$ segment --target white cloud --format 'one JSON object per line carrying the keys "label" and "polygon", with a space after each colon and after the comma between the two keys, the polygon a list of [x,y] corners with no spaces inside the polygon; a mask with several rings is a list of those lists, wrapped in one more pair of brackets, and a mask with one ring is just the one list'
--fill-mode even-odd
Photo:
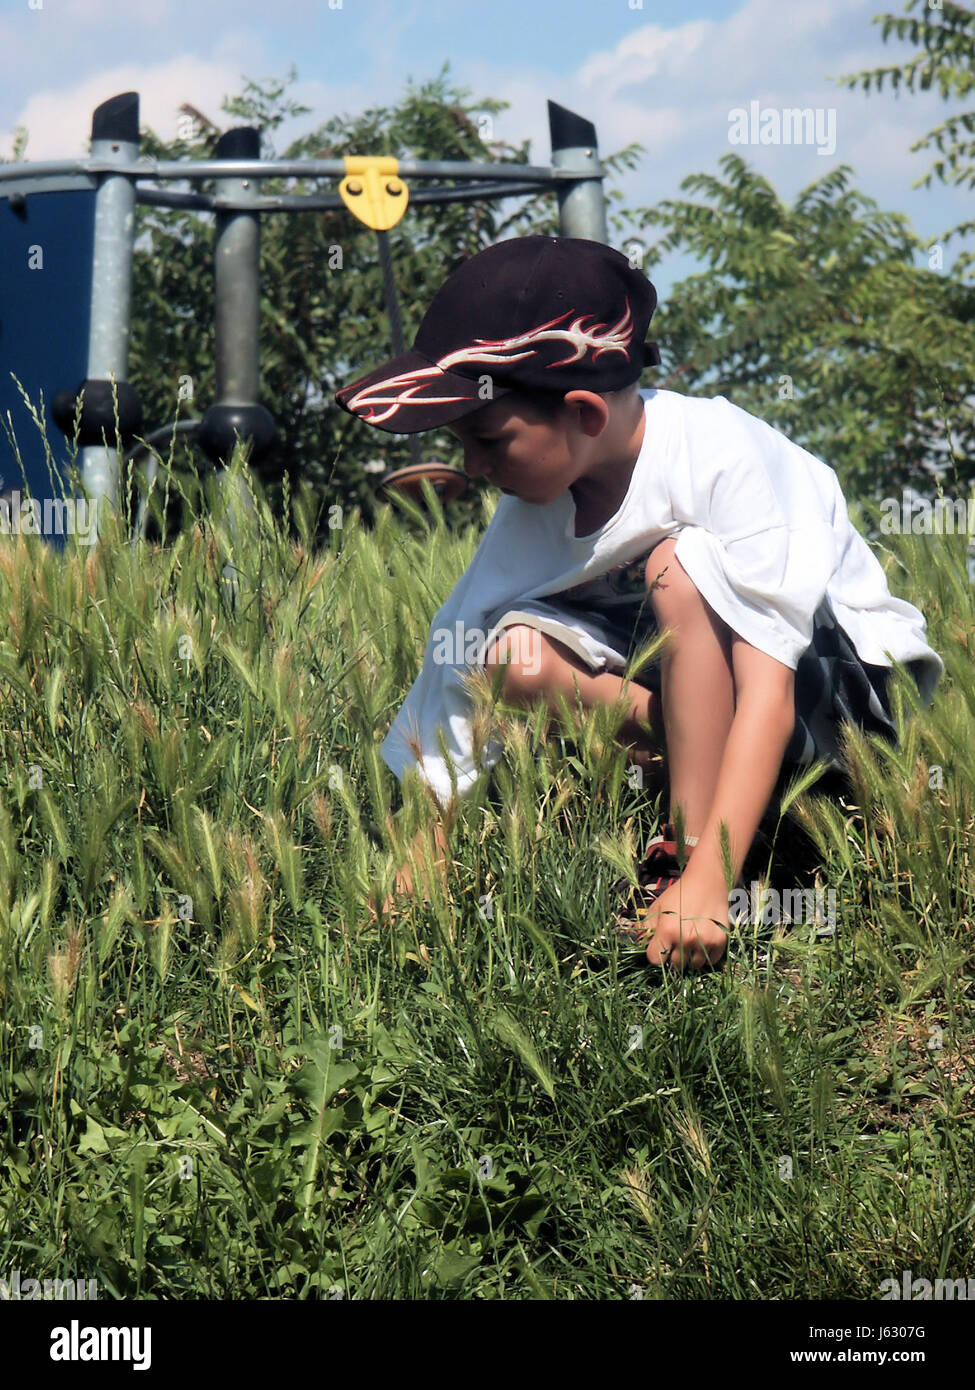
{"label": "white cloud", "polygon": [[[38,92],[29,99],[13,122],[29,130],[28,158],[34,160],[76,157],[87,153],[92,113],[96,106],[118,93],[134,89],[140,93],[140,125],[152,127],[163,139],[175,138],[179,105],[188,101],[220,125],[220,102],[227,93],[236,92],[240,84],[240,67],[223,61],[212,61],[189,54],[155,65],[121,64],[92,75],[71,88]],[[0,149],[9,149],[13,132],[0,132]]]}
{"label": "white cloud", "polygon": [[583,60],[572,77],[546,81],[544,73],[478,71],[481,85],[513,103],[505,123],[537,132],[536,158],[546,158],[547,142],[541,93],[552,96],[596,122],[601,150],[608,151],[635,140],[645,146],[649,156],[628,182],[672,190],[692,169],[714,169],[718,158],[728,151],[728,112],[758,99],[762,106],[823,108],[836,110],[836,154],[825,159],[812,147],[742,146],[738,152],[773,178],[786,196],[840,161],[854,165],[858,182],[868,181],[888,192],[899,186],[905,195],[920,171],[919,156],[910,152],[912,140],[946,116],[946,108],[931,93],[897,101],[889,94],[867,96],[829,81],[833,77],[906,58],[909,46],[882,43],[878,27],[871,25],[874,0],[818,0],[816,5],[783,8],[779,0],[747,0],[738,11],[722,21],[692,21],[668,30],[650,23],[624,36],[611,50],[599,50]]}
{"label": "white cloud", "polygon": [[703,20],[664,30],[656,25],[647,25],[624,37],[611,52],[596,53],[583,64],[577,75],[582,86],[595,89],[600,94],[612,97],[619,91],[665,72],[669,77],[687,71],[692,56],[708,38],[715,26],[711,21]]}
{"label": "white cloud", "polygon": [[[813,5],[782,6],[781,0],[747,0],[725,20],[688,22],[669,29],[650,23],[633,30],[613,46],[583,56],[574,71],[556,76],[544,70],[536,50],[525,65],[492,66],[477,60],[456,62],[456,77],[478,93],[489,92],[512,105],[495,123],[497,135],[513,141],[530,134],[534,161],[544,163],[550,159],[545,101],[548,96],[595,122],[603,154],[636,140],[647,151],[637,169],[619,181],[629,206],[646,206],[678,196],[681,179],[694,172],[718,173],[718,158],[734,150],[770,181],[785,201],[841,163],[854,166],[853,186],[873,197],[884,208],[907,211],[920,234],[929,235],[959,220],[958,194],[936,188],[922,196],[910,188],[927,166],[925,154],[912,154],[909,145],[948,114],[949,108],[930,93],[896,99],[889,93],[865,95],[832,82],[829,78],[905,60],[914,51],[909,44],[882,43],[879,27],[871,24],[876,0],[819,0]],[[756,99],[763,107],[836,109],[836,149],[820,156],[815,145],[730,145],[729,112]]]}

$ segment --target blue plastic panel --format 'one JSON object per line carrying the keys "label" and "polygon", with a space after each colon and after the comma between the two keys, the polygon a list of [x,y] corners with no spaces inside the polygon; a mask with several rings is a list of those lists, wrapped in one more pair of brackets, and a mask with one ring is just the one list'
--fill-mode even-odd
{"label": "blue plastic panel", "polygon": [[[32,495],[38,498],[50,498],[52,491],[42,440],[11,374],[15,374],[38,409],[43,391],[47,434],[55,460],[61,464],[67,455],[67,442],[50,417],[50,400],[60,388],[76,388],[86,377],[91,294],[95,191],[28,193],[19,212],[6,197],[0,197],[0,419],[12,425]],[[0,427],[0,493],[24,489],[24,480],[4,427]]]}

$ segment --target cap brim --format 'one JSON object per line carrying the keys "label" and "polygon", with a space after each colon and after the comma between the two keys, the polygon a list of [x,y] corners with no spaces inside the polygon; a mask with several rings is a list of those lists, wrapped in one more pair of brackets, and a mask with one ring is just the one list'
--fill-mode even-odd
{"label": "cap brim", "polygon": [[443,426],[490,403],[492,399],[508,394],[511,389],[492,383],[491,395],[485,398],[478,380],[440,369],[436,364],[419,352],[412,350],[388,361],[379,368],[336,392],[335,399],[345,410],[377,428],[393,434],[412,434]]}

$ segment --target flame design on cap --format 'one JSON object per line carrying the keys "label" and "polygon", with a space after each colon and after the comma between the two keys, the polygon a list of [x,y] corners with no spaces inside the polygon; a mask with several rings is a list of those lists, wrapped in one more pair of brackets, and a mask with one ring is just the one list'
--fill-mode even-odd
{"label": "flame design on cap", "polygon": [[594,362],[605,352],[621,352],[628,358],[633,322],[628,299],[624,313],[610,328],[600,322],[585,323],[594,315],[578,315],[564,328],[555,327],[576,312],[570,310],[520,335],[498,340],[476,339],[473,344],[450,352],[430,366],[400,373],[355,391],[344,403],[367,423],[379,424],[389,419],[405,406],[450,404],[468,400],[467,395],[434,396],[421,394],[437,377],[457,366],[471,364],[510,364],[534,355],[542,342],[563,341],[571,346],[571,351],[557,361],[546,364],[548,369],[578,362],[591,350]]}

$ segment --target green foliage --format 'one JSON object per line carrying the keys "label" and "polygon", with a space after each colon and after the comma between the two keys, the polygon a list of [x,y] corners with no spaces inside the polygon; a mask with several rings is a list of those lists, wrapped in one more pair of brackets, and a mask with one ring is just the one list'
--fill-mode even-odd
{"label": "green foliage", "polygon": [[[275,417],[281,436],[263,471],[268,480],[283,472],[309,480],[326,502],[372,509],[374,480],[363,466],[379,459],[379,473],[411,462],[407,442],[363,425],[336,407],[331,394],[336,387],[377,365],[393,352],[375,235],[345,210],[267,215],[262,218],[261,395]],[[199,414],[214,397],[213,286],[213,218],[188,211],[140,207],[134,273],[131,378],[143,397],[146,419],[157,425],[175,417],[179,378],[189,375],[194,387],[191,413]],[[435,79],[408,87],[398,104],[374,106],[356,117],[335,115],[276,153],[282,158],[341,158],[347,155],[394,155],[400,159],[528,162],[528,147],[483,140],[476,116],[496,116],[506,104],[487,97],[477,101],[451,83],[446,65]],[[389,235],[407,343],[445,274],[470,255],[507,234],[557,230],[555,195],[541,194],[512,203],[413,205]],[[222,103],[233,124],[254,124],[265,130],[265,155],[276,155],[270,139],[284,120],[308,113],[285,95],[294,72],[285,81],[247,82],[243,93]],[[150,131],[143,132],[143,152],[161,159],[209,157],[217,131],[197,124],[196,139],[164,143]],[[321,191],[335,184],[273,179],[262,186],[267,195]],[[448,458],[455,447],[448,438],[424,438],[425,457]]]}
{"label": "green foliage", "polygon": [[849,754],[856,799],[838,805],[797,784],[783,833],[798,819],[819,846],[817,880],[837,893],[836,934],[822,938],[811,923],[746,922],[733,936],[727,969],[701,978],[654,980],[607,932],[619,870],[655,830],[657,802],[631,785],[613,711],[595,710],[561,737],[544,717],[483,706],[506,747],[492,779],[478,786],[452,829],[447,890],[379,925],[366,910],[367,892],[387,888],[403,842],[431,813],[426,799],[396,786],[376,747],[417,671],[430,621],[468,563],[491,508],[457,531],[436,510],[426,530],[382,507],[369,527],[353,508],[316,550],[314,492],[304,484],[279,526],[259,488],[247,509],[210,487],[196,519],[165,547],[131,543],[114,527],[89,551],[70,538],[62,557],[35,536],[10,536],[0,546],[0,757],[8,771],[0,799],[0,1264],[26,1278],[96,1278],[101,1298],[877,1298],[881,1281],[907,1267],[936,1278],[969,1267],[975,1083],[971,1050],[975,871],[975,610],[962,537],[898,536],[881,556],[896,591],[922,607],[949,675],[932,709],[918,712],[910,681],[898,676],[894,703],[901,748],[854,738]]}
{"label": "green foliage", "polygon": [[[720,174],[690,175],[681,188],[696,197],[629,212],[611,176],[607,189],[610,226],[623,243],[634,227],[659,227],[663,235],[646,260],[649,271],[667,251],[692,251],[706,268],[675,287],[654,326],[664,354],[662,387],[699,394],[722,393],[786,433],[836,468],[847,493],[881,497],[910,484],[929,491],[932,477],[949,478],[959,495],[970,486],[975,431],[970,392],[975,373],[975,288],[963,278],[963,261],[949,274],[918,265],[925,248],[903,215],[887,213],[851,186],[851,171],[844,165],[803,189],[790,207],[735,154],[720,160]],[[334,406],[333,389],[386,358],[392,351],[375,236],[344,211],[264,216],[262,242],[262,394],[280,426],[279,442],[261,470],[277,511],[283,506],[282,481],[308,480],[320,502],[375,513],[375,476],[410,461],[407,441],[371,429]],[[213,219],[189,211],[139,208],[130,371],[151,424],[201,413],[213,398]],[[222,103],[228,119],[261,126],[267,156],[339,158],[350,153],[525,163],[529,148],[488,141],[485,121],[505,106],[452,85],[446,64],[436,79],[408,85],[397,105],[378,105],[355,117],[337,114],[278,152],[273,139],[284,122],[309,113],[287,95],[294,71],[281,80],[245,81],[243,92]],[[414,205],[390,236],[408,341],[445,274],[466,257],[507,234],[557,230],[557,213],[550,193],[516,203]],[[889,22],[884,29],[926,44],[925,55],[906,67],[858,75],[866,87],[902,80],[963,96],[971,86],[971,12],[947,1],[943,10]],[[193,137],[166,143],[145,131],[143,149],[155,158],[207,158],[220,131],[196,113]],[[201,459],[181,437],[168,452],[185,488]],[[447,434],[422,436],[425,458],[456,462],[456,443]],[[636,167],[642,148],[634,144],[603,159],[612,176]],[[469,524],[481,506],[476,494],[448,505],[454,524]],[[319,190],[322,184],[288,179],[265,184],[268,195]],[[965,166],[962,117],[949,163],[960,182]],[[193,400],[177,400],[178,389],[190,383]]]}
{"label": "green foliage", "polygon": [[770,184],[734,153],[720,159],[722,177],[700,174],[685,179],[681,189],[701,196],[695,201],[666,201],[641,213],[646,224],[668,229],[650,254],[654,263],[665,251],[690,250],[707,268],[676,285],[654,329],[662,345],[662,387],[700,395],[722,394],[771,423],[835,468],[846,492],[885,495],[904,484],[930,486],[930,471],[958,467],[957,485],[966,489],[975,452],[975,426],[969,397],[975,374],[975,289],[948,275],[918,268],[912,261],[922,246],[903,215],[880,212],[873,201],[849,187],[851,171],[843,165],[802,190],[791,208],[781,201]]}
{"label": "green foliage", "polygon": [[[882,14],[873,21],[881,24],[884,42],[891,36],[921,46],[922,51],[906,62],[864,71],[839,79],[849,87],[880,92],[886,82],[896,94],[901,86],[912,93],[936,89],[943,100],[967,98],[975,88],[975,10],[946,0],[934,9],[924,0],[907,0],[903,15]],[[914,186],[929,186],[935,179],[947,185],[975,188],[975,110],[954,115],[912,145],[912,151],[936,149],[939,156],[927,173]],[[944,241],[975,232],[975,219],[968,219],[935,239]],[[975,252],[964,252],[955,268],[960,275],[975,269]]]}
{"label": "green foliage", "polygon": [[13,129],[11,144],[11,154],[9,158],[0,154],[0,163],[15,163],[20,162],[24,159],[29,139],[29,133],[26,127],[18,125]]}

